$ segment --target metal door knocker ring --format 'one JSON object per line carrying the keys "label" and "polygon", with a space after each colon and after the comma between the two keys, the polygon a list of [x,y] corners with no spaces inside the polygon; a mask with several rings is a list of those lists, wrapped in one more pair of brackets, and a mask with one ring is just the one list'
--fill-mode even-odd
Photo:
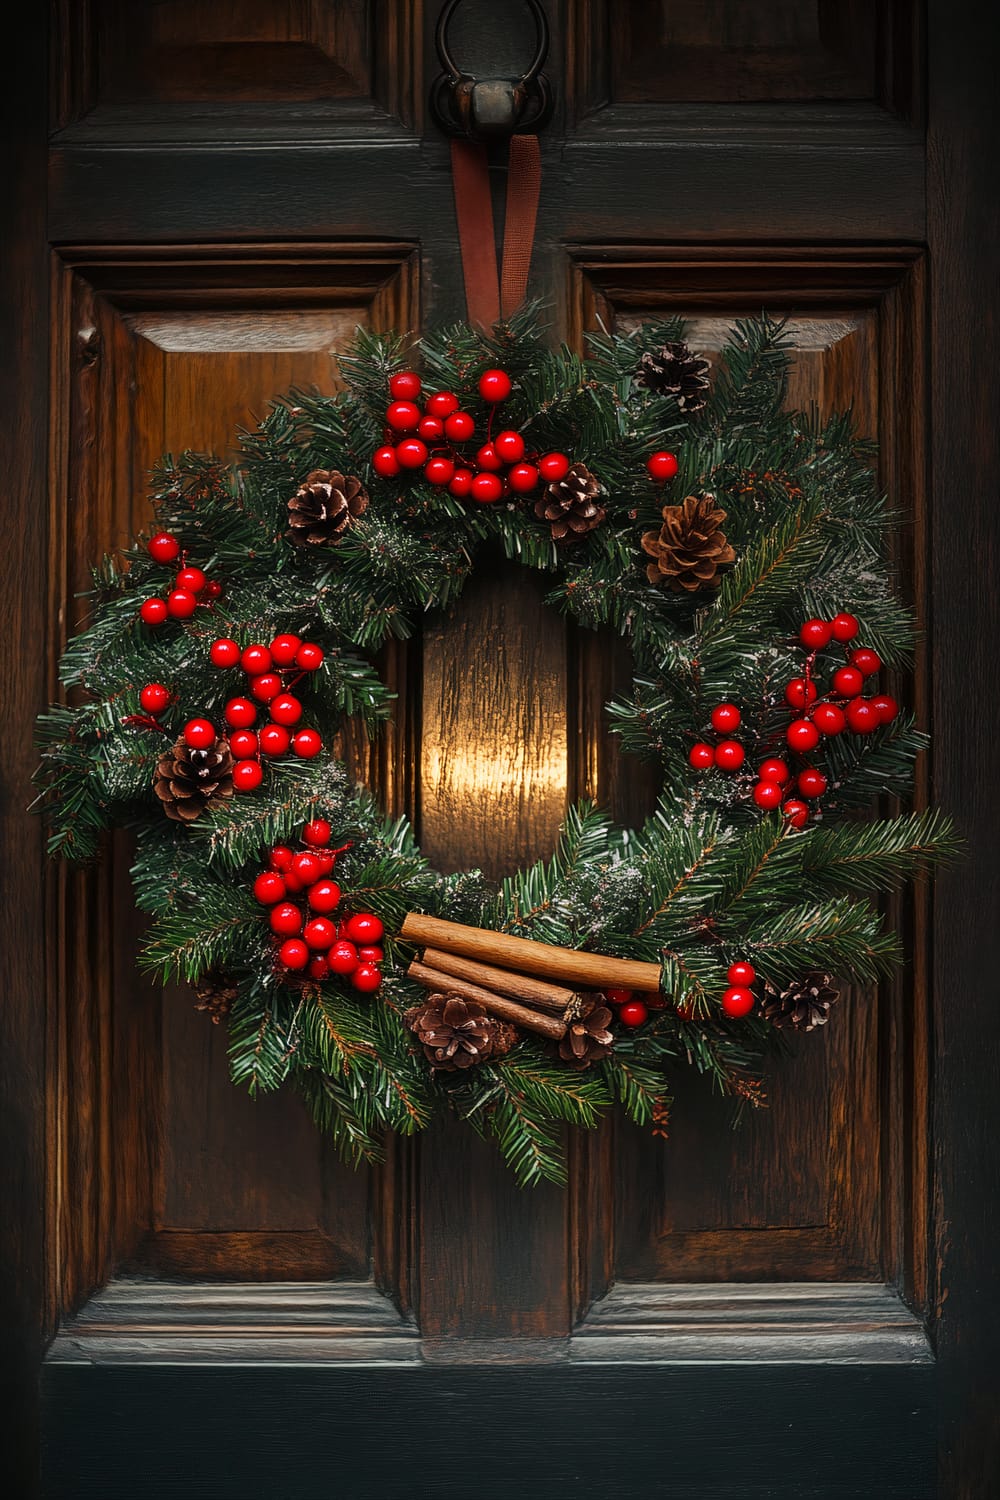
{"label": "metal door knocker ring", "polygon": [[436,46],[444,71],[432,85],[429,106],[436,123],[445,133],[481,141],[504,139],[516,133],[533,133],[542,127],[551,115],[553,99],[549,82],[541,71],[547,55],[549,43],[548,23],[539,0],[527,0],[536,25],[536,51],[531,65],[520,77],[480,80],[460,70],[452,57],[447,40],[448,26],[461,0],[449,0],[442,10],[436,29]]}

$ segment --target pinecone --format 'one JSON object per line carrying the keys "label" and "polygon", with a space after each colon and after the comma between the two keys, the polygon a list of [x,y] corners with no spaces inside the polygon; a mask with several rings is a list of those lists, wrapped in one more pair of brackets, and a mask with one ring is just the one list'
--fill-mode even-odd
{"label": "pinecone", "polygon": [[288,504],[292,541],[298,545],[337,543],[350,523],[366,511],[368,504],[368,493],[356,476],[344,476],[341,472],[318,469],[311,472]]}
{"label": "pinecone", "polygon": [[582,1006],[577,1017],[569,1022],[566,1033],[558,1045],[559,1056],[572,1067],[582,1070],[610,1055],[613,1047],[613,1033],[608,1029],[612,1016],[611,1010],[604,1004],[602,996],[600,1001],[592,999]]}
{"label": "pinecone", "polygon": [[720,528],[726,517],[726,512],[716,507],[715,497],[709,494],[690,495],[679,505],[667,505],[662,510],[663,522],[659,530],[646,532],[641,539],[642,550],[656,560],[647,565],[646,572],[650,583],[665,584],[674,592],[690,592],[719,585],[718,568],[735,561],[735,553]]}
{"label": "pinecone", "polygon": [[670,342],[657,350],[643,353],[635,378],[637,384],[661,396],[669,395],[674,397],[681,411],[688,414],[696,413],[706,405],[710,366],[706,360],[692,352],[684,342]]}
{"label": "pinecone", "polygon": [[561,480],[553,481],[534,505],[536,518],[549,522],[553,540],[561,541],[584,535],[605,520],[606,510],[596,501],[600,491],[599,481],[583,463],[573,463]]}
{"label": "pinecone", "polygon": [[210,970],[192,985],[197,999],[196,1010],[209,1012],[213,1024],[218,1024],[228,1016],[238,992],[237,983],[229,976],[217,970]]}
{"label": "pinecone", "polygon": [[207,808],[233,797],[233,760],[227,739],[221,737],[211,749],[191,749],[181,737],[158,762],[153,785],[154,793],[161,800],[166,817],[176,821],[193,822]]}
{"label": "pinecone", "polygon": [[839,992],[834,986],[833,975],[815,970],[780,993],[768,987],[763,1007],[763,1016],[777,1027],[789,1026],[807,1032],[827,1023],[830,1007],[839,999]]}
{"label": "pinecone", "polygon": [[513,1039],[506,1035],[514,1029],[493,1020],[480,1005],[450,993],[430,993],[423,1004],[410,1008],[404,1015],[404,1022],[417,1038],[427,1059],[435,1069],[446,1071],[461,1070],[480,1063],[497,1054],[503,1055],[513,1044]]}

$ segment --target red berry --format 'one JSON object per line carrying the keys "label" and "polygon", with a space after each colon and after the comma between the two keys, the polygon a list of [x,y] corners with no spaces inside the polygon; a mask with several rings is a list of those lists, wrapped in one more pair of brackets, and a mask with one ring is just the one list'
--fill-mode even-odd
{"label": "red berry", "polygon": [[892,721],[897,715],[899,711],[899,705],[891,695],[881,694],[870,699],[872,706],[878,711],[880,723],[884,724]]}
{"label": "red berry", "polygon": [[789,682],[785,690],[785,699],[790,706],[797,709],[805,708],[814,701],[817,696],[817,689],[815,683],[804,677],[796,677]]}
{"label": "red berry", "polygon": [[626,1004],[634,998],[634,992],[627,987],[614,987],[605,988],[603,992],[609,1003],[616,1005],[621,1005]]}
{"label": "red berry", "polygon": [[374,993],[380,987],[382,980],[381,974],[376,966],[359,963],[350,976],[350,982],[353,988],[363,993]]}
{"label": "red berry", "polygon": [[295,664],[302,670],[308,672],[317,671],[322,664],[325,655],[319,646],[311,642],[304,642],[296,651]]}
{"label": "red berry", "polygon": [[263,780],[263,772],[260,763],[255,760],[247,759],[236,761],[232,774],[234,787],[241,792],[247,792],[255,790],[260,786]]}
{"label": "red berry", "polygon": [[246,647],[241,653],[240,664],[245,673],[252,675],[258,675],[267,673],[271,670],[273,663],[271,653],[268,647],[262,644],[253,644]]}
{"label": "red berry", "polygon": [[715,763],[720,769],[731,771],[738,770],[745,760],[745,749],[738,741],[727,739],[720,742],[715,749]]}
{"label": "red berry", "polygon": [[425,410],[429,416],[445,419],[458,409],[459,405],[458,397],[453,392],[439,392],[429,397],[425,404]]}
{"label": "red berry", "polygon": [[417,405],[410,401],[399,400],[390,404],[386,411],[386,420],[389,426],[398,432],[405,433],[414,431],[420,419],[421,414]]}
{"label": "red berry", "polygon": [[480,503],[494,503],[502,497],[503,491],[503,484],[497,475],[493,473],[477,473],[473,479],[470,489],[472,499]]}
{"label": "red berry", "polygon": [[226,704],[224,712],[227,723],[234,728],[248,728],[255,723],[257,716],[257,707],[247,698],[234,698]]}
{"label": "red berry", "polygon": [[305,824],[302,831],[302,841],[313,847],[322,847],[328,845],[332,834],[331,824],[325,819],[319,818]]}
{"label": "red berry", "polygon": [[396,456],[401,466],[408,469],[414,469],[422,467],[426,463],[429,453],[426,446],[420,439],[412,438],[401,442],[396,447]]}
{"label": "red berry", "polygon": [[456,410],[446,417],[444,425],[446,435],[452,442],[465,442],[473,436],[475,429],[475,423],[473,417],[465,411]]}
{"label": "red berry", "polygon": [[252,678],[250,685],[252,696],[260,702],[269,702],[282,691],[283,686],[280,676],[273,672],[268,672]]}
{"label": "red berry", "polygon": [[167,595],[166,610],[171,617],[179,619],[185,619],[193,615],[197,607],[197,599],[192,592],[182,589],[175,589]]}
{"label": "red berry", "polygon": [[775,758],[768,758],[758,766],[758,776],[765,781],[771,781],[784,785],[790,778],[790,771],[785,761]]}
{"label": "red berry", "polygon": [[283,871],[290,869],[294,858],[294,851],[286,846],[279,846],[273,848],[269,857],[269,863],[272,869]]}
{"label": "red berry", "polygon": [[339,975],[347,975],[353,973],[357,969],[359,960],[357,950],[353,944],[345,940],[339,940],[330,949],[327,955],[327,960],[331,971]]}
{"label": "red berry", "polygon": [[856,697],[847,706],[845,712],[849,728],[856,733],[865,734],[873,732],[881,722],[881,715],[873,700]]}
{"label": "red berry", "polygon": [[799,719],[792,722],[786,733],[786,741],[792,749],[801,753],[805,753],[815,748],[820,739],[820,734],[814,723],[804,719]]}
{"label": "red berry", "polygon": [[726,702],[717,705],[711,712],[711,725],[717,732],[730,733],[739,727],[741,720],[740,710],[733,704]]}
{"label": "red berry", "polygon": [[820,703],[814,709],[812,715],[813,722],[823,735],[834,736],[843,732],[846,726],[846,720],[842,709],[838,705],[827,703]]}
{"label": "red berry", "polygon": [[303,888],[302,883],[299,877],[292,868],[287,868],[283,873],[288,893],[299,893]]}
{"label": "red berry", "polygon": [[771,810],[779,806],[784,795],[782,787],[777,781],[762,780],[757,782],[753,789],[753,801],[764,810]]}
{"label": "red berry", "polygon": [[268,724],[261,729],[258,736],[259,746],[262,753],[272,757],[286,754],[290,746],[290,736],[288,732],[283,726],[275,724]]}
{"label": "red berry", "polygon": [[175,579],[175,589],[189,592],[196,595],[204,591],[207,583],[207,577],[201,569],[191,566],[187,566],[178,572]]}
{"label": "red berry", "polygon": [[731,1018],[739,1018],[745,1016],[754,1008],[754,997],[751,990],[743,986],[732,986],[726,989],[722,997],[722,1008],[724,1013]]}
{"label": "red berry", "polygon": [[689,752],[689,762],[695,769],[704,770],[715,765],[715,750],[710,744],[699,742],[692,746]]}
{"label": "red berry", "polygon": [[481,446],[476,455],[476,463],[481,471],[500,471],[503,467],[503,462],[492,443]]}
{"label": "red berry", "polygon": [[250,759],[258,754],[259,748],[258,736],[251,730],[236,730],[229,735],[229,746],[234,758],[238,760]]}
{"label": "red berry", "polygon": [[801,644],[811,650],[824,649],[830,642],[832,633],[830,625],[826,622],[813,617],[804,623],[800,630],[799,637]]}
{"label": "red berry", "polygon": [[330,972],[329,965],[325,957],[320,954],[318,954],[310,960],[308,967],[308,971],[311,978],[317,982],[322,982],[328,977]]}
{"label": "red berry", "polygon": [[839,695],[845,697],[852,697],[861,691],[863,684],[863,674],[856,666],[845,666],[840,668],[833,674],[832,681],[833,690]]}
{"label": "red berry", "polygon": [[851,652],[850,659],[852,664],[866,677],[877,674],[882,666],[882,661],[877,652],[868,648],[858,648]]}
{"label": "red berry", "polygon": [[645,1023],[648,1019],[649,1012],[645,1003],[640,1000],[632,1000],[620,1006],[619,1019],[622,1024],[630,1028],[635,1028]]}
{"label": "red berry", "polygon": [[670,451],[662,450],[651,455],[647,461],[646,467],[653,480],[659,483],[667,482],[677,474],[679,466],[677,458]]}
{"label": "red berry", "polygon": [[269,918],[271,929],[275,934],[287,936],[296,934],[301,931],[303,923],[302,913],[296,904],[285,901],[273,906]]}
{"label": "red berry", "polygon": [[858,620],[851,613],[841,612],[836,615],[831,623],[831,628],[833,639],[840,643],[848,643],[857,636],[860,627]]}
{"label": "red berry", "polygon": [[286,893],[285,883],[279,874],[275,871],[263,871],[256,877],[253,888],[254,896],[260,904],[269,906],[283,900]]}
{"label": "red berry", "polygon": [[314,758],[322,749],[322,738],[316,730],[309,728],[304,728],[293,735],[292,744],[293,751],[298,758],[309,759]]}
{"label": "red berry", "polygon": [[504,371],[497,369],[489,369],[483,373],[478,382],[479,395],[486,401],[492,404],[501,402],[507,399],[511,391],[511,382],[509,377]]}
{"label": "red berry", "polygon": [[358,951],[358,956],[361,963],[380,964],[384,961],[384,949],[380,946],[374,945],[360,947]]}
{"label": "red berry", "polygon": [[239,661],[240,649],[236,641],[227,638],[218,638],[212,645],[210,649],[210,659],[217,668],[228,668],[234,666]]}
{"label": "red berry", "polygon": [[511,490],[516,493],[523,494],[531,492],[537,487],[539,480],[539,471],[537,467],[529,463],[517,463],[509,471],[507,478]]}
{"label": "red berry", "polygon": [[196,749],[206,749],[212,747],[216,742],[217,737],[215,728],[206,718],[196,718],[189,721],[184,727],[183,736],[185,743],[190,747]]}
{"label": "red berry", "polygon": [[309,886],[319,879],[321,871],[320,864],[314,853],[306,851],[296,854],[293,859],[291,868],[305,886]]}
{"label": "red berry", "polygon": [[391,478],[397,476],[400,471],[400,464],[394,448],[390,446],[383,446],[376,450],[372,457],[372,466],[378,476],[385,478]]}
{"label": "red berry", "polygon": [[429,444],[440,441],[444,435],[444,422],[435,417],[425,416],[420,419],[417,429],[417,434],[421,439]]}
{"label": "red berry", "polygon": [[329,875],[333,869],[335,864],[335,854],[327,849],[319,848],[313,850],[321,868],[321,875],[325,877]]}
{"label": "red berry", "polygon": [[347,935],[348,939],[358,944],[368,944],[381,942],[384,932],[384,925],[378,917],[370,913],[360,913],[348,919],[347,926]]}
{"label": "red berry", "polygon": [[158,683],[152,683],[143,687],[139,695],[141,707],[149,714],[155,717],[163,713],[170,703],[171,697],[169,690],[163,685]]}
{"label": "red berry", "polygon": [[150,557],[160,563],[167,564],[175,560],[180,552],[180,545],[176,538],[165,532],[161,532],[154,535],[147,544],[147,550]]}
{"label": "red berry", "polygon": [[538,469],[543,479],[548,483],[557,482],[566,476],[570,466],[570,461],[567,455],[561,452],[552,452],[538,459]]}
{"label": "red berry", "polygon": [[494,440],[493,446],[497,454],[504,462],[512,464],[517,462],[523,457],[525,450],[524,440],[518,432],[511,430],[505,430],[500,432]]}
{"label": "red berry", "polygon": [[279,959],[286,968],[292,970],[300,970],[305,968],[309,960],[309,950],[305,942],[297,938],[289,938],[279,947]]}
{"label": "red berry", "polygon": [[800,828],[806,823],[809,815],[809,809],[805,803],[796,799],[790,799],[783,804],[782,811],[784,816],[793,827]]}
{"label": "red berry", "polygon": [[334,924],[324,917],[316,917],[307,922],[303,931],[304,939],[310,948],[320,950],[328,950],[336,940],[336,928]]}
{"label": "red berry", "polygon": [[474,477],[473,471],[464,468],[456,470],[448,487],[451,494],[460,498],[464,498],[468,496],[471,490]]}
{"label": "red berry", "polygon": [[735,986],[750,987],[756,979],[756,972],[752,964],[747,961],[736,961],[728,967],[727,978],[729,984]]}
{"label": "red berry", "polygon": [[413,371],[404,371],[394,374],[391,378],[389,384],[390,393],[395,400],[400,402],[414,401],[421,392],[422,384],[420,377]]}
{"label": "red berry", "polygon": [[223,584],[217,580],[210,579],[205,583],[204,594],[206,599],[215,600],[221,598],[223,591]]}
{"label": "red berry", "polygon": [[336,909],[341,899],[341,888],[335,881],[327,879],[320,879],[311,886],[308,895],[308,903],[316,912],[327,913]]}
{"label": "red berry", "polygon": [[828,782],[825,774],[815,768],[806,768],[797,776],[797,789],[803,798],[814,799],[823,795],[827,789]]}
{"label": "red berry", "polygon": [[168,608],[166,602],[159,598],[149,598],[142,603],[139,610],[140,617],[148,626],[156,626],[162,624],[168,617]]}
{"label": "red berry", "polygon": [[284,633],[274,637],[270,644],[270,649],[273,665],[280,667],[289,667],[295,662],[296,654],[302,643],[299,637],[290,633]]}
{"label": "red berry", "polygon": [[442,456],[429,458],[424,470],[424,477],[430,483],[437,486],[447,485],[454,476],[454,465],[452,460]]}
{"label": "red berry", "polygon": [[270,707],[271,719],[279,725],[292,726],[300,720],[303,710],[301,702],[293,695],[289,693],[285,693],[272,700]]}

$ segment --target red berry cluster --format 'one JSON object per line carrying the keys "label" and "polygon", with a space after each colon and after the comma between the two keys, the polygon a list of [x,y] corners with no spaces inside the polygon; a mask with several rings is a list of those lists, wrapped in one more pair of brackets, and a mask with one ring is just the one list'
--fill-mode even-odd
{"label": "red berry cluster", "polygon": [[[225,705],[224,715],[229,731],[229,744],[235,761],[234,782],[239,790],[251,790],[260,785],[263,777],[260,755],[273,759],[291,751],[300,758],[312,759],[322,751],[322,738],[314,728],[296,728],[304,712],[301,701],[291,690],[303,676],[317,671],[325,658],[321,647],[289,633],[276,635],[269,645],[254,643],[241,649],[237,642],[226,637],[215,640],[209,650],[213,665],[223,670],[239,665],[248,678],[249,696],[232,697]],[[266,707],[271,721],[255,730],[260,707]]]}
{"label": "red berry cluster", "polygon": [[[786,730],[785,739],[790,751],[804,757],[817,749],[824,737],[834,737],[846,731],[865,735],[896,718],[899,704],[888,694],[861,696],[864,683],[878,673],[883,663],[874,649],[851,646],[859,632],[859,621],[851,614],[842,611],[829,621],[813,618],[802,624],[798,641],[808,653],[802,674],[791,679],[785,687],[785,702],[796,715]],[[802,827],[809,818],[809,802],[816,803],[828,789],[828,778],[818,767],[806,766],[794,776],[783,759],[766,759],[757,770],[759,779],[752,792],[755,803],[765,811],[779,807],[794,827]],[[815,654],[835,643],[845,646],[846,664],[833,672],[829,689],[823,693],[814,676]]]}
{"label": "red berry cluster", "polygon": [[[176,574],[173,588],[165,598],[151,597],[143,602],[139,610],[140,617],[147,625],[156,626],[171,618],[183,620],[191,617],[200,603],[210,604],[222,595],[222,586],[218,581],[209,579],[202,569],[189,565],[182,558],[182,566]],[[147,544],[148,555],[155,561],[168,566],[180,557],[180,543],[171,533],[161,532],[153,536]]]}
{"label": "red berry cluster", "polygon": [[756,973],[752,964],[744,960],[739,960],[730,965],[727,974],[728,987],[724,992],[721,999],[721,1008],[726,1016],[736,1019],[745,1016],[753,1009],[755,999],[751,988],[756,978]]}
{"label": "red berry cluster", "polygon": [[603,990],[606,1000],[616,1009],[618,1020],[625,1026],[633,1030],[645,1023],[649,1016],[649,1006],[641,999],[636,998],[633,990],[622,987],[612,987]]}
{"label": "red berry cluster", "polygon": [[446,390],[426,397],[422,409],[416,402],[422,391],[421,377],[412,372],[400,372],[390,379],[392,401],[385,411],[387,443],[372,455],[372,466],[379,477],[394,478],[402,471],[422,470],[424,479],[434,486],[446,486],[452,495],[485,504],[495,503],[508,494],[530,494],[542,482],[550,483],[563,478],[571,465],[567,455],[553,452],[542,456],[529,452],[520,433],[508,428],[492,436],[494,410],[511,394],[511,379],[503,370],[490,369],[478,381],[479,395],[492,407],[484,442],[473,450],[476,433],[475,418],[461,407],[457,394]]}
{"label": "red berry cluster", "polygon": [[712,709],[710,717],[712,727],[717,733],[727,736],[714,745],[701,741],[693,745],[689,753],[690,764],[696,769],[705,770],[713,767],[725,771],[738,771],[745,761],[745,751],[743,745],[737,740],[730,737],[741,724],[740,709],[731,703],[725,702],[717,705]]}
{"label": "red berry cluster", "polygon": [[[341,886],[332,878],[337,856],[350,846],[329,850],[332,829],[328,821],[320,818],[304,825],[301,839],[306,848],[297,852],[284,844],[272,848],[268,868],[256,876],[253,889],[256,900],[269,909],[269,924],[275,940],[277,962],[285,972],[296,974],[306,970],[312,980],[320,982],[332,975],[348,978],[353,989],[366,994],[374,993],[381,984],[383,922],[374,914],[363,911],[339,920],[333,917],[342,901]],[[296,894],[304,904],[288,899]]]}

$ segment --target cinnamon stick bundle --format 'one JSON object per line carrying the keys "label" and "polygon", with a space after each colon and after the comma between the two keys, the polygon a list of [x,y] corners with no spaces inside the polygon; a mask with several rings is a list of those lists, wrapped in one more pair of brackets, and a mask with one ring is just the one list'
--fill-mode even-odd
{"label": "cinnamon stick bundle", "polygon": [[408,913],[399,934],[406,941],[498,967],[541,977],[551,981],[579,985],[592,990],[622,987],[648,994],[660,993],[660,970],[658,964],[618,958],[564,948],[489,930],[471,927],[419,913]]}
{"label": "cinnamon stick bundle", "polygon": [[566,1023],[554,1016],[539,1013],[504,997],[496,995],[467,980],[428,967],[414,959],[407,971],[408,977],[430,990],[459,995],[463,999],[479,1004],[489,1014],[552,1040],[561,1040],[566,1034]]}
{"label": "cinnamon stick bundle", "polygon": [[478,984],[494,993],[507,996],[561,1014],[579,998],[576,991],[550,982],[482,963],[434,948],[424,950],[422,962],[431,969]]}

